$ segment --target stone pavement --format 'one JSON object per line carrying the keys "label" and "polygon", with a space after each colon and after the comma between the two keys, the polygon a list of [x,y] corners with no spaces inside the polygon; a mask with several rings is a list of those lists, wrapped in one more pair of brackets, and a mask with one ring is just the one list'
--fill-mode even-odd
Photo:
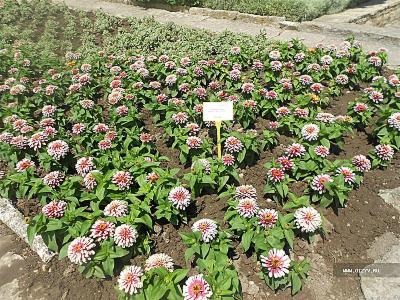
{"label": "stone pavement", "polygon": [[[334,31],[328,33],[320,31],[305,31],[291,30],[290,27],[282,28],[276,25],[268,25],[249,23],[242,20],[231,20],[214,18],[206,16],[192,14],[185,12],[174,12],[158,9],[148,9],[136,6],[112,2],[93,0],[51,0],[56,3],[64,3],[70,8],[88,11],[97,11],[99,10],[111,15],[121,17],[135,17],[139,18],[152,17],[157,21],[164,23],[172,22],[178,25],[192,28],[203,29],[215,32],[221,32],[227,30],[238,33],[256,35],[263,31],[271,39],[287,41],[296,38],[304,41],[307,46],[314,46],[318,43],[336,44],[344,40],[348,36],[343,34],[343,28],[335,34]],[[371,36],[362,32],[355,32],[355,37],[362,42],[365,50],[375,50],[385,46],[389,53],[389,66],[395,67],[400,65],[400,47],[396,40],[392,42],[389,38],[382,41],[382,38],[372,35]],[[343,24],[340,26],[345,27]]]}

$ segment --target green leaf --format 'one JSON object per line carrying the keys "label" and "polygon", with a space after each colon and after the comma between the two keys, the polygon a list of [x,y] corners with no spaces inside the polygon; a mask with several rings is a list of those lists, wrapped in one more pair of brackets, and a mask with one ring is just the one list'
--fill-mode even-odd
{"label": "green leaf", "polygon": [[250,230],[248,230],[243,234],[241,243],[243,248],[245,252],[250,248],[252,239],[254,235],[254,231]]}
{"label": "green leaf", "polygon": [[301,290],[302,284],[301,280],[298,274],[293,272],[292,274],[291,272],[291,294],[294,295],[298,293]]}
{"label": "green leaf", "polygon": [[186,276],[189,271],[188,269],[178,269],[174,271],[174,277],[173,282],[176,284],[180,283]]}

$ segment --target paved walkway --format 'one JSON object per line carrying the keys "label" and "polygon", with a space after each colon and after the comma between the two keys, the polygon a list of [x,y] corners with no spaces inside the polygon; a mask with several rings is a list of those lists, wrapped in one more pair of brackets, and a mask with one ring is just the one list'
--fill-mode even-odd
{"label": "paved walkway", "polygon": [[[340,34],[328,34],[324,32],[309,32],[283,29],[278,27],[249,23],[237,20],[218,19],[209,17],[180,12],[173,12],[157,9],[147,9],[131,5],[94,0],[52,0],[56,3],[64,3],[70,8],[88,11],[93,11],[100,10],[111,15],[121,17],[135,17],[139,18],[152,17],[156,20],[162,23],[172,22],[178,25],[192,28],[203,29],[215,32],[221,32],[227,30],[238,33],[256,35],[263,32],[272,39],[287,41],[294,38],[302,40],[308,46],[314,46],[318,43],[336,44],[344,40],[347,37]],[[382,45],[382,40],[369,38],[363,34],[357,35],[355,37],[363,43],[365,50],[376,50],[383,46],[389,50],[389,66],[395,67],[400,65],[400,48],[398,44],[386,43]]]}

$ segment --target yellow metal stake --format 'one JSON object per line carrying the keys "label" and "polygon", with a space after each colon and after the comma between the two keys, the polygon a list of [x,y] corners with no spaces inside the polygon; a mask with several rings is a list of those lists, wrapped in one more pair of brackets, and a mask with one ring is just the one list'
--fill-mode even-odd
{"label": "yellow metal stake", "polygon": [[221,122],[220,120],[216,120],[215,123],[217,131],[217,143],[218,155],[218,159],[221,159],[222,157],[221,140]]}

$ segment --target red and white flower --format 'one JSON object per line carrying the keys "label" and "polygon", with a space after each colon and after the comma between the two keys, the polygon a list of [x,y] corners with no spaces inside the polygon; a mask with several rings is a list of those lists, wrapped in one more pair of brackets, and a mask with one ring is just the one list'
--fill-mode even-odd
{"label": "red and white flower", "polygon": [[179,112],[172,115],[172,117],[173,121],[177,124],[184,124],[188,121],[188,117],[187,113],[183,112]]}
{"label": "red and white flower", "polygon": [[238,213],[243,217],[248,218],[254,217],[257,213],[259,208],[256,199],[252,198],[243,198],[245,199],[240,199],[238,204],[237,209]]}
{"label": "red and white flower", "polygon": [[151,269],[160,268],[164,268],[171,272],[172,272],[174,268],[174,264],[173,259],[169,256],[163,253],[152,254],[146,261],[145,264],[145,269],[146,271],[150,271]]}
{"label": "red and white flower", "polygon": [[235,153],[239,152],[243,149],[243,145],[241,141],[238,138],[231,136],[226,139],[224,144],[226,151],[230,152],[231,153]]}
{"label": "red and white flower", "polygon": [[303,138],[308,141],[313,141],[318,139],[320,129],[319,128],[316,124],[308,124],[304,125],[301,131]]}
{"label": "red and white flower", "polygon": [[276,210],[272,209],[262,209],[260,210],[259,210],[257,215],[258,219],[258,224],[265,229],[274,227],[278,219],[278,213]]}
{"label": "red and white flower", "polygon": [[382,93],[378,91],[372,90],[369,94],[369,99],[376,104],[378,104],[382,102],[383,102],[384,98],[384,97]]}
{"label": "red and white flower", "polygon": [[216,236],[218,232],[217,227],[218,229],[218,226],[216,222],[210,219],[200,219],[193,224],[191,229],[195,232],[199,231],[202,235],[202,240],[207,243],[208,243],[215,239]]}
{"label": "red and white flower", "polygon": [[136,241],[138,237],[138,233],[136,229],[132,226],[128,224],[123,224],[115,228],[114,237],[114,241],[116,245],[125,248],[133,246]]}
{"label": "red and white flower", "polygon": [[47,152],[53,159],[58,160],[66,156],[69,151],[69,147],[67,143],[65,141],[59,140],[55,140],[57,141],[50,142],[47,149]]}
{"label": "red and white flower", "polygon": [[320,146],[316,146],[314,150],[315,154],[323,158],[327,157],[330,153],[329,148],[325,147],[326,146],[318,145]]}
{"label": "red and white flower", "polygon": [[53,188],[55,188],[59,186],[63,182],[65,177],[64,173],[63,173],[59,171],[54,171],[47,174],[47,175],[43,177],[43,183]]}
{"label": "red and white flower", "polygon": [[105,216],[113,217],[117,217],[117,218],[126,216],[128,213],[128,204],[126,201],[120,200],[113,200],[104,208],[103,212]]}
{"label": "red and white flower", "polygon": [[143,274],[141,267],[137,266],[129,266],[124,268],[124,269],[120,274],[118,280],[118,287],[119,289],[127,294],[132,295],[138,293],[138,290],[142,288],[143,284],[141,278]]}
{"label": "red and white flower", "polygon": [[295,219],[294,221],[297,227],[298,228],[303,232],[310,233],[314,232],[319,228],[320,228],[322,223],[321,216],[317,210],[315,208],[311,207],[303,207],[298,209],[297,209],[294,214]]}
{"label": "red and white flower", "polygon": [[385,144],[382,144],[375,146],[375,152],[380,159],[386,161],[388,161],[392,159],[394,154],[394,150],[393,149],[390,145]]}
{"label": "red and white flower", "polygon": [[17,161],[16,168],[17,172],[23,172],[30,168],[35,166],[34,162],[29,159],[24,158],[18,162]]}
{"label": "red and white flower", "polygon": [[197,149],[201,148],[202,142],[201,138],[200,138],[196,136],[189,136],[186,141],[186,143],[190,150],[191,149]]}
{"label": "red and white flower", "polygon": [[398,113],[394,113],[389,117],[388,121],[389,127],[395,128],[398,131],[400,131],[400,112],[396,112]]}
{"label": "red and white flower", "polygon": [[39,133],[35,133],[29,138],[28,142],[28,146],[34,150],[35,151],[36,151],[42,147],[47,141],[47,136],[42,132],[37,132]]}
{"label": "red and white flower", "polygon": [[98,242],[104,241],[105,240],[113,236],[115,229],[115,225],[114,223],[103,220],[97,220],[92,226],[90,232],[91,232],[90,237],[94,239]]}
{"label": "red and white flower", "polygon": [[222,161],[225,166],[233,166],[235,163],[235,157],[231,154],[224,154],[222,157]]}
{"label": "red and white flower", "polygon": [[364,103],[359,102],[355,104],[353,109],[355,113],[360,113],[368,111],[368,105]]}
{"label": "red and white flower", "polygon": [[78,159],[76,164],[75,166],[76,170],[79,175],[84,176],[91,171],[96,168],[94,163],[93,161],[93,157],[83,157],[79,159]]}
{"label": "red and white flower", "polygon": [[64,216],[65,211],[67,207],[67,203],[64,201],[51,201],[51,202],[43,206],[42,211],[43,214],[48,218],[60,218]]}
{"label": "red and white flower", "polygon": [[124,190],[129,189],[133,182],[133,178],[129,172],[125,171],[118,171],[113,175],[112,179],[112,183],[113,183],[118,186],[120,190]]}
{"label": "red and white flower", "polygon": [[236,187],[235,194],[234,198],[238,200],[248,198],[257,199],[257,193],[256,188],[255,188],[251,185],[243,185]]}
{"label": "red and white flower", "polygon": [[268,276],[272,278],[278,278],[283,277],[287,274],[289,273],[289,269],[291,260],[290,259],[288,255],[282,250],[276,249],[274,248],[269,251],[267,256],[262,255],[260,256],[261,260],[261,265],[268,270]]}
{"label": "red and white flower", "polygon": [[369,159],[365,156],[360,154],[353,157],[352,162],[356,169],[360,172],[366,172],[370,170],[371,168],[371,163]]}
{"label": "red and white flower", "polygon": [[207,300],[211,298],[212,294],[213,294],[210,286],[204,278],[202,274],[191,276],[186,280],[184,287],[183,285],[183,294],[184,300]]}
{"label": "red and white flower", "polygon": [[185,188],[181,186],[179,186],[174,188],[169,192],[168,199],[170,201],[179,209],[184,210],[189,206],[191,200],[191,196],[189,191]]}
{"label": "red and white flower", "polygon": [[333,181],[333,180],[330,175],[326,174],[321,174],[314,177],[311,184],[311,188],[315,191],[316,191],[320,194],[322,194],[326,189],[326,184]]}
{"label": "red and white flower", "polygon": [[68,257],[72,263],[74,263],[80,265],[84,264],[91,260],[92,256],[96,253],[93,249],[97,246],[96,245],[91,237],[78,237],[71,242],[67,249]]}
{"label": "red and white flower", "polygon": [[336,171],[336,172],[339,176],[340,174],[343,175],[345,183],[352,184],[355,182],[356,176],[352,169],[351,169],[347,167],[339,167]]}
{"label": "red and white flower", "polygon": [[283,170],[279,168],[271,168],[268,172],[267,176],[269,177],[267,178],[275,183],[280,182],[285,178],[285,174]]}
{"label": "red and white flower", "polygon": [[285,152],[286,154],[289,158],[300,157],[306,152],[306,150],[304,146],[298,143],[293,143],[286,148]]}
{"label": "red and white flower", "polygon": [[277,162],[279,163],[281,167],[284,171],[288,171],[292,169],[293,169],[294,165],[293,161],[288,157],[286,156],[282,156],[277,158]]}

